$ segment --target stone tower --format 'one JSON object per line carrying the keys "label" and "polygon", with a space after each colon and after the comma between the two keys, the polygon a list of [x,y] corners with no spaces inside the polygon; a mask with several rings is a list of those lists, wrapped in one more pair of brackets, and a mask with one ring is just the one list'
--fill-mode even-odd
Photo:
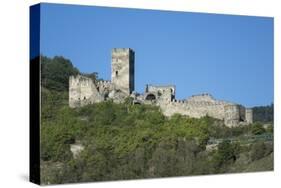
{"label": "stone tower", "polygon": [[230,104],[225,106],[224,105],[225,115],[224,121],[225,125],[226,125],[230,127],[237,126],[239,125],[240,117],[240,109],[239,105],[234,104]]}
{"label": "stone tower", "polygon": [[114,48],[112,51],[111,78],[112,83],[117,91],[118,90],[128,95],[134,90],[134,52],[132,49],[128,48]]}
{"label": "stone tower", "polygon": [[253,109],[251,108],[246,108],[245,116],[246,122],[250,124],[253,123]]}

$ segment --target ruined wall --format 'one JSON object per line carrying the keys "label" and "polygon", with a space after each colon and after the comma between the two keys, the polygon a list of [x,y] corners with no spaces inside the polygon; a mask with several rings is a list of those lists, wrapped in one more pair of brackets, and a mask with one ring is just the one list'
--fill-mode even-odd
{"label": "ruined wall", "polygon": [[93,103],[99,102],[104,100],[104,97],[98,92],[97,88],[94,83],[92,79],[84,76],[78,75],[76,76],[71,76],[69,79],[69,106],[73,108],[76,107],[82,106]]}
{"label": "ruined wall", "polygon": [[191,102],[204,102],[215,103],[216,101],[213,97],[213,96],[207,93],[203,93],[203,94],[196,95],[192,95],[192,96],[186,99],[186,101]]}
{"label": "ruined wall", "polygon": [[192,117],[199,118],[207,115],[218,119],[224,119],[225,111],[224,106],[227,105],[223,102],[214,102],[214,103],[203,101],[184,101],[174,100],[174,101],[164,104],[161,103],[160,106],[163,111],[164,115],[170,116],[174,114],[174,113],[178,113]]}
{"label": "ruined wall", "polygon": [[110,92],[114,90],[114,88],[113,84],[109,81],[102,80],[97,82],[97,86],[96,86],[99,93],[103,96],[104,96],[105,99],[108,98]]}
{"label": "ruined wall", "polygon": [[254,123],[253,122],[253,109],[251,108],[246,108],[245,113],[245,119],[248,124]]}
{"label": "ruined wall", "polygon": [[239,106],[239,111],[240,117],[240,121],[246,121],[246,108],[244,106],[240,105]]}
{"label": "ruined wall", "polygon": [[225,108],[225,117],[224,121],[225,125],[227,125],[231,127],[239,125],[240,119],[240,109],[239,105],[234,105],[230,104],[232,105],[226,105]]}
{"label": "ruined wall", "polygon": [[157,100],[166,101],[172,101],[175,97],[175,86],[172,85],[162,86],[147,85],[146,88],[146,96],[144,97],[146,100],[148,94],[154,94],[156,96]]}
{"label": "ruined wall", "polygon": [[245,108],[242,106],[237,104],[219,100],[215,100],[210,94],[202,94],[200,95],[196,95],[192,96],[186,100],[174,100],[171,102],[165,102],[167,103],[162,102],[158,103],[163,112],[166,116],[170,116],[177,113],[191,117],[200,118],[208,115],[208,116],[219,119],[224,120],[225,125],[230,127],[234,126],[238,126],[240,122],[245,122]]}
{"label": "ruined wall", "polygon": [[134,90],[134,51],[128,48],[114,48],[112,51],[112,60],[111,66],[112,71],[111,74],[111,78],[112,84],[116,87],[114,88],[120,90],[124,93],[128,95]]}

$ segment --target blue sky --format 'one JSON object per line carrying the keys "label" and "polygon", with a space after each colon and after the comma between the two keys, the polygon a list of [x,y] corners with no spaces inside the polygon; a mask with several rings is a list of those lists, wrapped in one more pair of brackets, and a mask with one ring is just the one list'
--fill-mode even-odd
{"label": "blue sky", "polygon": [[131,47],[135,52],[135,89],[139,92],[143,92],[146,84],[155,84],[160,85],[172,84],[176,85],[176,98],[183,99],[194,94],[205,92],[211,93],[216,98],[236,102],[250,107],[258,105],[266,105],[273,102],[273,18],[263,17],[238,16],[179,12],[131,9],[49,4],[42,4],[41,9],[41,54],[51,57],[58,55],[70,59],[74,65],[82,72],[98,72],[100,77],[110,81],[110,67],[111,49],[118,47]]}

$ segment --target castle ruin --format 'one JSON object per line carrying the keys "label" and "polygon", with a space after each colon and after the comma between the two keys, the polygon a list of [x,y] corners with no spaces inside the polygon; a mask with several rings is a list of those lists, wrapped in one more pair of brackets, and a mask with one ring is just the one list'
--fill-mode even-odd
{"label": "castle ruin", "polygon": [[158,85],[147,85],[143,94],[134,91],[134,64],[135,54],[133,50],[129,48],[115,48],[112,50],[111,63],[111,81],[98,81],[82,75],[72,76],[69,79],[69,106],[73,108],[108,100],[112,100],[117,103],[123,102],[128,97],[132,98],[134,104],[150,104],[159,106],[165,116],[170,116],[177,113],[191,117],[199,118],[205,116],[213,117],[224,121],[225,125],[231,127],[243,124],[249,124],[253,122],[253,112],[251,108],[246,108],[242,105],[213,98],[210,94],[206,93],[198,95],[194,95],[184,100],[177,100],[175,94],[176,89],[174,85],[156,86]]}

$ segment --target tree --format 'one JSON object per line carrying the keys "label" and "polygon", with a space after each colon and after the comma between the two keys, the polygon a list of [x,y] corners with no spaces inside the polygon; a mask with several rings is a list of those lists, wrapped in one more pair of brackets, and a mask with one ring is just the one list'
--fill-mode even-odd
{"label": "tree", "polygon": [[69,86],[69,77],[75,75],[79,74],[79,73],[78,69],[73,66],[70,60],[64,58],[59,56],[55,56],[54,58],[48,58],[42,55],[41,60],[41,82],[43,87],[54,90],[59,91],[67,91]]}
{"label": "tree", "polygon": [[240,145],[237,143],[232,143],[229,141],[226,140],[224,141],[218,145],[218,150],[215,152],[213,160],[215,167],[216,171],[219,172],[224,172],[227,170],[227,166],[233,163],[239,157],[240,149]]}
{"label": "tree", "polygon": [[265,133],[266,131],[260,123],[256,123],[252,125],[251,130],[252,134],[257,135],[259,135]]}
{"label": "tree", "polygon": [[259,122],[264,123],[273,122],[274,116],[274,107],[273,103],[270,105],[266,106],[262,106],[254,107],[253,110],[253,118],[254,122]]}
{"label": "tree", "polygon": [[151,177],[165,177],[175,175],[176,171],[177,171],[175,168],[176,163],[175,154],[175,150],[172,143],[167,142],[165,141],[161,141],[153,153],[152,156],[151,160],[149,162],[149,173]]}
{"label": "tree", "polygon": [[250,157],[252,161],[260,159],[263,157],[264,157],[264,156],[266,152],[266,144],[265,146],[264,142],[258,142],[256,143],[251,146]]}

